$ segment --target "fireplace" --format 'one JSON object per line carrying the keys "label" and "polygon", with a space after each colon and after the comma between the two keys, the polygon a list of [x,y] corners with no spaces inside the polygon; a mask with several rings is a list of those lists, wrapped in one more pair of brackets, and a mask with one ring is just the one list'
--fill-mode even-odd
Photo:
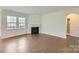
{"label": "fireplace", "polygon": [[31,34],[39,34],[39,27],[31,27]]}

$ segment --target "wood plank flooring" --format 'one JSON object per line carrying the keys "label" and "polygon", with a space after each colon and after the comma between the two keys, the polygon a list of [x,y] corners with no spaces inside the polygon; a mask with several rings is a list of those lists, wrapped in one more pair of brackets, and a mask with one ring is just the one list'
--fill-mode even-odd
{"label": "wood plank flooring", "polygon": [[1,42],[1,52],[4,53],[54,53],[58,52],[58,51],[66,46],[66,40],[62,38],[57,37],[44,34],[35,35],[27,34],[26,35],[22,35],[18,36],[5,39],[2,39]]}

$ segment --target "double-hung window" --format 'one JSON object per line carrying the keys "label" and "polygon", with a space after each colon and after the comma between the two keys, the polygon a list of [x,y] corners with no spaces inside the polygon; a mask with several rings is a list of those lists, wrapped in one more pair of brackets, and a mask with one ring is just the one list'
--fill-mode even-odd
{"label": "double-hung window", "polygon": [[19,29],[24,28],[25,28],[25,18],[23,17],[19,17],[18,19],[19,25]]}
{"label": "double-hung window", "polygon": [[16,29],[17,27],[16,22],[17,24],[17,17],[13,16],[7,16],[7,29]]}
{"label": "double-hung window", "polygon": [[25,20],[26,18],[25,17],[21,17],[11,16],[7,16],[7,29],[10,29],[8,30],[13,29],[24,29],[25,27],[26,21]]}

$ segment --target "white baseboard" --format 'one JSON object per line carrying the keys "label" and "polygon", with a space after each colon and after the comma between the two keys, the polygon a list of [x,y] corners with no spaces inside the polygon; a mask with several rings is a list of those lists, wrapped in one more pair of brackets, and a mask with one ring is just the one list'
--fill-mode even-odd
{"label": "white baseboard", "polygon": [[21,34],[20,34],[8,36],[0,36],[0,39],[4,39],[17,36],[27,34],[25,33]]}
{"label": "white baseboard", "polygon": [[[47,34],[47,35],[55,36],[66,39],[66,37],[58,36],[59,35],[49,34],[49,33],[44,33],[43,31],[42,34]],[[1,39],[9,38],[9,37],[18,36],[18,35],[13,35],[13,36],[3,36],[3,37],[1,37]],[[26,34],[32,34],[30,32],[26,33]],[[20,35],[23,35],[23,34],[20,34]],[[25,33],[24,34],[25,34]]]}
{"label": "white baseboard", "polygon": [[66,39],[66,35],[65,37],[52,34],[42,32],[43,34],[52,35],[50,36],[55,36]]}

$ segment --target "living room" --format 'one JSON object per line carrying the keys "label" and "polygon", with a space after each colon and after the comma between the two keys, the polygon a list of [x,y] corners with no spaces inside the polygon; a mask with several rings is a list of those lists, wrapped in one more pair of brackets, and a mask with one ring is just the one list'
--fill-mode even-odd
{"label": "living room", "polygon": [[[71,45],[72,47],[75,43],[77,46],[78,40],[76,42],[73,40],[67,38],[70,38],[72,36],[72,37],[79,38],[79,19],[78,21],[79,17],[79,7],[73,6],[0,6],[0,41],[1,50],[0,52],[15,52],[13,53],[20,52],[34,52],[32,53],[39,52],[43,52],[41,53],[48,52],[52,53],[54,52],[78,52],[78,50],[76,49],[73,51]],[[72,20],[69,22],[70,26],[66,24],[68,24],[67,18],[68,19]],[[67,37],[68,34],[70,37]],[[69,44],[68,45],[68,46],[65,45]]]}

